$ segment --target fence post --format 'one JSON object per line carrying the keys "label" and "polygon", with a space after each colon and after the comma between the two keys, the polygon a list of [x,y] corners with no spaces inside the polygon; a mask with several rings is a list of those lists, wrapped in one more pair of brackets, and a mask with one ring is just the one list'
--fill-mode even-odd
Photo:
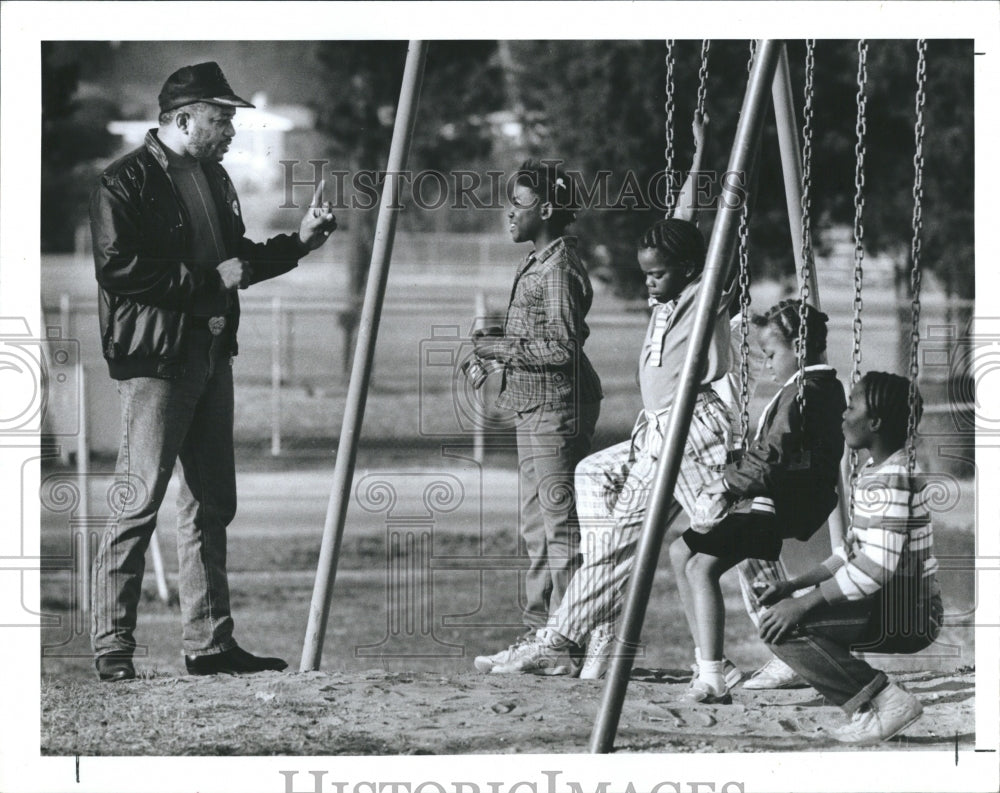
{"label": "fence post", "polygon": [[[473,448],[473,457],[476,463],[481,465],[484,461],[485,453],[484,431],[483,422],[487,407],[481,388],[476,394],[476,399],[480,410],[474,425]],[[475,303],[473,323],[473,330],[487,326],[487,307],[485,295],[482,291],[477,291],[475,298]]]}
{"label": "fence post", "polygon": [[290,308],[283,311],[282,352],[282,361],[283,377],[282,382],[290,386],[294,383],[295,377],[294,354],[295,350],[294,337],[294,311]]}
{"label": "fence post", "polygon": [[[66,339],[70,338],[71,330],[71,305],[69,293],[64,293],[60,295],[59,306],[59,319],[62,338]],[[69,466],[70,462],[70,452],[68,443],[60,443],[59,447],[60,463],[65,466]],[[80,364],[80,371],[82,377],[82,364]]]}
{"label": "fence post", "polygon": [[[85,368],[81,360],[77,363],[78,377],[80,422],[77,437],[76,460],[77,477],[80,496],[78,519],[79,531],[77,540],[79,544],[80,564],[79,601],[81,605],[81,613],[85,618],[90,612],[90,550],[89,523],[89,444],[87,418],[87,394]],[[67,301],[69,296],[64,295]]]}
{"label": "fence post", "polygon": [[281,454],[281,393],[282,371],[281,351],[282,343],[282,309],[280,296],[273,296],[271,307],[271,453],[273,457]]}

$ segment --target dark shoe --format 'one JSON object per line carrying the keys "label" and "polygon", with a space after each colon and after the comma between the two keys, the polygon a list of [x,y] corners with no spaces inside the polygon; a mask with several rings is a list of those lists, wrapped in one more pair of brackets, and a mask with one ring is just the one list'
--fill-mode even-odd
{"label": "dark shoe", "polygon": [[136,673],[130,657],[116,654],[106,654],[96,658],[95,665],[101,682],[115,682],[136,679]]}
{"label": "dark shoe", "polygon": [[192,675],[209,675],[226,673],[231,674],[246,674],[267,671],[281,671],[288,667],[287,662],[279,658],[269,657],[257,657],[237,646],[220,653],[195,657],[185,656],[185,663],[188,673]]}

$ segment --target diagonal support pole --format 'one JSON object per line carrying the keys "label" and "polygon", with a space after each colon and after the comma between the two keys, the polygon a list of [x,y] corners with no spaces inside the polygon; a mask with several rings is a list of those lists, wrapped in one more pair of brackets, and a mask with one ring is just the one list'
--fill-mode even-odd
{"label": "diagonal support pole", "polygon": [[[633,661],[634,650],[638,647],[645,614],[667,522],[667,518],[695,403],[701,372],[707,358],[712,326],[736,248],[741,208],[721,204],[714,226],[696,304],[694,322],[675,401],[670,414],[662,451],[638,546],[615,652],[591,737],[590,750],[595,753],[606,753],[612,750]],[[770,86],[781,46],[779,41],[765,40],[760,43],[749,79],[727,171],[748,174],[752,172],[758,154]]]}
{"label": "diagonal support pole", "polygon": [[337,452],[333,481],[325,522],[319,560],[299,671],[317,671],[319,667],[328,619],[357,453],[357,448],[374,358],[375,346],[393,245],[402,179],[410,149],[426,56],[426,41],[410,41],[408,50],[375,235],[368,281],[361,313],[356,347]]}

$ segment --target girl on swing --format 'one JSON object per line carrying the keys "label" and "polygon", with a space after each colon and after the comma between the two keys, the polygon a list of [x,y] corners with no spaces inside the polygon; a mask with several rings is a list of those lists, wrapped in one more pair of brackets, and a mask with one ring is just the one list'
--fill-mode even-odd
{"label": "girl on swing", "polygon": [[[782,387],[763,411],[755,438],[739,460],[725,466],[722,477],[702,488],[690,526],[671,546],[670,555],[698,660],[698,674],[687,694],[688,699],[707,704],[726,704],[732,701],[725,679],[723,645],[725,612],[720,583],[722,574],[748,559],[777,561],[784,538],[806,539],[822,526],[837,503],[838,473],[844,442],[839,423],[845,407],[844,390],[832,368],[822,362],[827,337],[826,315],[809,304],[802,313],[800,300],[782,300],[763,315],[754,316],[753,323],[761,328],[760,343],[768,370]],[[802,385],[805,409],[799,409],[800,353],[804,358]],[[806,328],[804,349],[799,350],[800,319],[804,312]]]}
{"label": "girl on swing", "polygon": [[[937,563],[932,554],[932,528],[924,493],[916,471],[909,472],[906,445],[911,404],[908,379],[888,373],[868,372],[852,389],[841,427],[849,448],[869,450],[870,460],[861,469],[854,485],[854,512],[851,530],[828,560],[789,582],[769,582],[758,599],[769,608],[761,619],[760,634],[771,650],[802,676],[812,687],[847,713],[850,722],[833,735],[840,742],[872,745],[897,735],[920,718],[922,707],[919,700],[851,653],[851,649],[885,653],[912,653],[928,647],[937,637],[942,621],[942,604],[935,578]],[[918,393],[912,403],[916,427],[922,408]],[[796,589],[816,587],[801,597],[789,597]]]}

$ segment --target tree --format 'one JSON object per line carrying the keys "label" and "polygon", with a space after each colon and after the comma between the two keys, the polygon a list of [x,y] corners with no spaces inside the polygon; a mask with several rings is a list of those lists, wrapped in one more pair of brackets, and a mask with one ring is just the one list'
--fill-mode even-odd
{"label": "tree", "polygon": [[[643,186],[664,164],[665,45],[662,41],[516,42],[518,62],[525,64],[522,92],[528,110],[545,114],[549,136],[537,153],[555,154],[582,170],[585,182],[602,170],[610,172],[608,193],[613,203],[631,177]],[[974,273],[972,221],[973,164],[972,41],[933,41],[929,45],[925,143],[924,264],[959,294],[970,297]],[[868,104],[865,225],[867,250],[892,254],[901,263],[908,256],[912,207],[915,47],[912,41],[877,41],[870,44],[868,64]],[[854,181],[856,42],[822,41],[816,45],[812,202],[815,243],[821,250],[823,229],[853,221]],[[766,120],[751,227],[751,248],[755,273],[790,274],[792,254],[773,116]],[[717,40],[711,47],[707,102],[713,146],[703,167],[724,169],[746,85],[747,42]],[[643,229],[663,214],[661,209],[629,206],[591,210],[582,215],[577,227],[588,248],[609,250],[613,278],[622,291],[635,290],[634,245]],[[690,121],[695,101],[700,42],[682,41],[675,44],[675,168],[685,169],[690,157]],[[787,44],[801,130],[804,42]]]}
{"label": "tree", "polygon": [[114,149],[117,140],[107,130],[107,123],[118,116],[118,107],[109,99],[97,96],[80,101],[77,95],[84,66],[107,58],[109,45],[99,42],[75,42],[69,47],[60,42],[42,42],[41,218],[41,251],[73,251],[76,227],[85,220],[89,194],[100,170],[99,159],[107,157]]}
{"label": "tree", "polygon": [[[429,43],[416,127],[411,149],[409,170],[434,169],[445,173],[456,168],[468,169],[470,162],[488,155],[492,144],[488,129],[479,122],[483,114],[503,106],[494,42],[441,41]],[[406,42],[325,42],[317,46],[316,56],[332,88],[333,101],[318,107],[317,127],[330,136],[333,155],[344,160],[351,174],[385,170],[406,53]],[[351,237],[349,266],[351,298],[356,310],[345,315],[349,336],[347,349],[351,350],[371,255],[378,204],[365,208],[350,209],[347,220]],[[415,226],[443,228],[442,216],[429,217],[406,200],[406,184],[402,197],[409,210],[400,220]]]}

